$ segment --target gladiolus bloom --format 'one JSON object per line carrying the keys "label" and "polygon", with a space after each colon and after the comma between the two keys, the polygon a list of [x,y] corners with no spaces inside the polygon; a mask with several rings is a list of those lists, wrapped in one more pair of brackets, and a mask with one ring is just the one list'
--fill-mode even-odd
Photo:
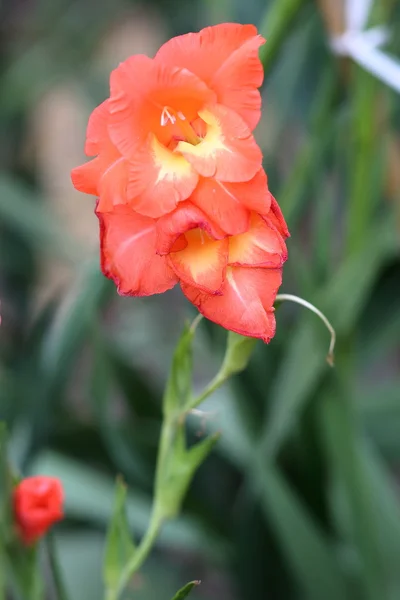
{"label": "gladiolus bloom", "polygon": [[268,189],[267,178],[262,166],[262,154],[252,134],[261,114],[260,86],[263,79],[263,68],[258,56],[258,49],[265,41],[252,25],[222,24],[172,39],[161,47],[153,59],[140,55],[130,57],[113,71],[110,78],[110,97],[94,110],[89,120],[85,153],[96,158],[72,171],[72,179],[77,190],[98,196],[96,211],[100,223],[101,263],[104,274],[114,280],[120,294],[138,296],[164,292],[179,282],[185,295],[205,316],[229,329],[269,341],[275,332],[273,305],[281,280],[282,266],[287,257],[285,242],[288,230],[278,206]]}
{"label": "gladiolus bloom", "polygon": [[34,476],[22,480],[14,489],[13,500],[14,515],[18,531],[24,543],[29,545],[35,542],[46,533],[49,528],[55,523],[63,518],[63,489],[60,481],[56,478],[41,476]]}

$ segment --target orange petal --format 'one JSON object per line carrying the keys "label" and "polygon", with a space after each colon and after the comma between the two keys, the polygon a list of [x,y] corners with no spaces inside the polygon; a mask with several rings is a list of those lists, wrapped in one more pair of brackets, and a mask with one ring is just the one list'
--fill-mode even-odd
{"label": "orange petal", "polygon": [[169,107],[177,113],[183,114],[188,123],[196,118],[198,113],[207,103],[215,101],[215,94],[195,75],[187,70],[161,64],[143,55],[135,55],[123,62],[111,73],[110,82],[111,93],[109,103],[110,118],[108,128],[111,139],[123,155],[134,160],[136,152],[145,141],[150,131],[154,133],[162,145],[168,145],[172,138],[175,131],[170,121],[163,118],[165,108]]}
{"label": "orange petal", "polygon": [[136,153],[134,158],[129,162],[129,174],[128,191],[129,203],[134,210],[141,214],[155,218],[159,217],[173,210],[179,202],[188,198],[195,188],[198,180],[198,175],[190,164],[185,158],[161,145],[153,135],[148,144]]}
{"label": "orange petal", "polygon": [[190,198],[191,202],[195,204],[210,218],[229,235],[235,235],[246,232],[249,226],[250,210],[263,214],[268,214],[270,210],[271,195],[268,188],[265,172],[261,169],[250,181],[234,183],[222,182],[214,178],[201,178],[198,185]]}
{"label": "orange petal", "polygon": [[241,117],[231,110],[221,105],[217,105],[198,112],[199,116],[207,125],[207,133],[198,145],[194,145],[180,140],[176,148],[193,166],[198,173],[205,177],[215,177],[221,181],[232,182],[250,181],[261,168],[262,158],[262,153],[248,127]]}
{"label": "orange petal", "polygon": [[97,213],[100,224],[101,246],[101,267],[104,274],[116,283],[120,295],[145,296],[160,293],[172,288],[178,280],[177,276],[167,263],[167,259],[156,254],[155,249],[156,233],[154,220],[137,214],[125,206],[117,206],[111,213]]}
{"label": "orange petal", "polygon": [[190,33],[172,38],[161,47],[154,58],[159,62],[171,66],[185,67],[206,82],[211,81],[214,75],[222,66],[229,57],[247,41],[257,36],[257,28],[253,25],[244,25],[233,23],[224,23],[213,26],[207,27],[196,33]]}
{"label": "orange petal", "polygon": [[99,201],[97,207],[97,212],[104,212],[111,211],[114,206],[127,203],[128,164],[126,160],[121,156],[111,163],[103,173],[99,185]]}
{"label": "orange petal", "polygon": [[250,211],[240,202],[240,196],[227,189],[227,185],[244,187],[247,184],[225,184],[214,178],[201,178],[195,190],[191,196],[190,200],[198,207],[223,230],[230,235],[241,233],[248,229],[250,216]]}
{"label": "orange petal", "polygon": [[187,244],[186,248],[180,251],[169,254],[169,262],[180,280],[188,284],[195,286],[199,289],[213,294],[218,292],[222,285],[224,280],[228,256],[228,238],[218,241],[211,238],[202,230],[198,228],[190,231],[185,234]]}
{"label": "orange petal", "polygon": [[268,181],[265,171],[261,168],[251,180],[247,182],[234,184],[228,183],[225,184],[227,188],[230,192],[240,194],[242,203],[250,210],[263,215],[265,214],[269,214],[272,196],[268,188]]}
{"label": "orange petal", "polygon": [[[215,224],[197,207],[189,201],[185,201],[179,205],[177,209],[171,213],[164,216],[157,221],[157,252],[161,255],[167,254],[172,250],[177,250],[175,244],[180,237],[185,233],[193,229],[198,228],[202,229],[211,237],[215,239],[221,239],[226,237],[226,233]],[[187,242],[180,240],[179,245],[179,249],[186,247]]]}
{"label": "orange petal", "polygon": [[89,194],[96,195],[98,194],[98,186],[104,167],[103,161],[97,157],[80,166],[79,166],[71,170],[71,179],[74,186],[78,191]]}
{"label": "orange petal", "polygon": [[222,295],[213,295],[202,292],[190,285],[180,282],[184,294],[198,309],[205,317],[229,330],[252,337],[260,338],[267,343],[271,340],[275,333],[275,321],[273,304],[282,279],[280,269],[247,268],[241,267],[228,267],[224,284],[220,291]]}
{"label": "orange petal", "polygon": [[258,88],[262,85],[264,73],[262,64],[260,60],[258,51],[260,46],[265,43],[265,39],[258,35],[251,38],[233,52],[215,73],[209,86],[217,93],[218,102],[233,110],[242,117],[252,131],[255,128],[261,116],[261,97]]}
{"label": "orange petal", "polygon": [[85,193],[99,196],[99,201],[97,207],[97,212],[106,212],[112,210],[113,206],[126,203],[126,192],[128,176],[127,163],[123,157],[112,158],[103,152],[97,157],[71,171],[71,177],[74,187],[78,190]]}
{"label": "orange petal", "polygon": [[246,122],[252,131],[256,127],[260,117],[261,98],[257,88],[261,86],[263,79],[263,68],[258,56],[258,49],[266,40],[257,34],[257,29],[252,25],[243,25],[228,23],[205,28],[198,33],[191,33],[173,38],[161,47],[156,55],[155,59],[165,64],[187,68],[210,86],[217,94],[218,102],[236,111]]}
{"label": "orange petal", "polygon": [[89,118],[86,134],[85,153],[88,156],[94,156],[100,153],[103,148],[110,143],[108,131],[109,107],[109,100],[107,99],[93,110]]}
{"label": "orange petal", "polygon": [[286,223],[281,210],[278,203],[275,198],[271,194],[271,209],[267,216],[267,217],[273,224],[281,234],[284,238],[291,237]]}
{"label": "orange petal", "polygon": [[275,267],[281,267],[287,258],[287,249],[282,237],[273,224],[267,224],[264,219],[255,213],[252,213],[250,227],[247,232],[239,235],[233,236],[229,238],[229,264],[236,266],[252,266]]}

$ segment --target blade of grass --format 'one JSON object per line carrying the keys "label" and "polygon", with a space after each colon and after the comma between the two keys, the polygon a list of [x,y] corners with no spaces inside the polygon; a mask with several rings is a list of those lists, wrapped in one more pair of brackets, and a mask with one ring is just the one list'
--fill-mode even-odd
{"label": "blade of grass", "polygon": [[[142,459],[135,451],[133,444],[128,444],[136,431],[130,431],[129,436],[125,436],[112,415],[112,386],[117,383],[114,379],[112,367],[106,349],[106,343],[97,327],[93,326],[91,334],[93,358],[92,369],[89,384],[89,390],[90,400],[98,428],[111,457],[113,458],[116,468],[127,477],[146,488],[151,486],[151,476]],[[126,420],[131,423],[128,414]]]}
{"label": "blade of grass", "polygon": [[[323,339],[316,323],[312,319],[311,315],[302,315],[298,326],[288,343],[287,352],[272,388],[273,405],[260,440],[260,445],[255,452],[262,452],[269,460],[276,455],[288,433],[327,369]],[[355,255],[346,260],[320,293],[319,297],[314,303],[328,316],[338,335],[338,350],[342,340],[355,326],[380,266],[397,246],[396,236],[389,220],[385,219],[376,227],[375,233]]]}
{"label": "blade of grass", "polygon": [[262,47],[260,55],[265,70],[269,70],[282,46],[286,41],[291,28],[301,10],[308,2],[308,0],[275,0],[265,14],[260,24],[259,29],[260,34],[267,38],[267,44]]}
{"label": "blade of grass", "polygon": [[289,177],[278,192],[277,197],[289,226],[293,227],[301,211],[304,207],[304,202],[300,202],[300,199],[309,199],[308,188],[314,173],[319,174],[328,145],[333,138],[332,108],[337,94],[337,75],[334,69],[327,69],[321,80],[315,100],[310,111],[311,119],[309,136],[297,156]]}
{"label": "blade of grass", "polygon": [[18,181],[5,174],[0,174],[0,218],[3,223],[14,230],[28,241],[35,244],[36,248],[42,250],[45,246],[57,256],[72,261],[77,261],[82,255],[76,245],[63,229],[49,213],[48,209],[41,204],[38,198]]}
{"label": "blade of grass", "polygon": [[349,598],[344,577],[340,570],[339,564],[334,551],[334,546],[320,530],[317,524],[298,499],[277,468],[270,465],[258,473],[258,481],[261,486],[261,504],[267,520],[274,531],[279,541],[283,552],[307,600],[339,600],[345,600]]}
{"label": "blade of grass", "polygon": [[364,588],[365,598],[372,600],[379,598],[383,600],[388,598],[387,582],[383,560],[379,545],[379,536],[380,518],[373,501],[371,483],[360,455],[357,441],[359,436],[358,427],[354,417],[349,397],[344,390],[338,386],[332,385],[326,396],[320,402],[322,441],[325,446],[332,476],[337,479],[344,493],[351,518],[355,543],[358,549],[362,563],[362,583]]}
{"label": "blade of grass", "polygon": [[[59,453],[49,451],[38,454],[29,473],[59,477],[63,482],[65,493],[65,511],[67,518],[82,520],[97,526],[106,527],[110,517],[114,499],[115,489],[115,483],[113,477],[98,471],[90,467]],[[177,520],[166,524],[161,533],[159,542],[173,548],[211,553],[216,560],[220,560],[230,554],[230,548],[228,542],[193,519],[182,516]],[[144,534],[146,525],[149,519],[151,507],[150,498],[139,491],[130,490],[127,496],[127,508],[128,520],[138,539]]]}

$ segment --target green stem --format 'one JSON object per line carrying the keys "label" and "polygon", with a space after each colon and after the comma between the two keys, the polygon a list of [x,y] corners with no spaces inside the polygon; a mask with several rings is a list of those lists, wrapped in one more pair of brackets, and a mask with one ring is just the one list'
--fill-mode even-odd
{"label": "green stem", "polygon": [[164,521],[165,517],[158,505],[158,491],[165,462],[167,458],[172,439],[176,421],[176,415],[168,415],[164,413],[160,438],[155,477],[155,489],[152,513],[149,526],[137,549],[130,560],[125,567],[121,575],[117,588],[108,590],[106,596],[106,600],[117,600],[131,579],[134,574],[141,566],[149,554],[155,542]]}
{"label": "green stem", "polygon": [[[175,351],[170,377],[163,402],[163,416],[155,475],[153,506],[149,526],[143,538],[123,569],[116,585],[106,591],[105,600],[118,600],[134,574],[141,566],[149,554],[156,540],[164,521],[175,516],[190,479],[216,440],[216,436],[211,436],[208,441],[197,444],[195,448],[186,449],[182,434],[182,424],[188,412],[193,409],[218,388],[233,374],[243,369],[247,363],[249,351],[246,343],[246,351],[241,354],[238,350],[238,345],[242,344],[242,339],[228,342],[225,357],[218,373],[198,397],[192,398],[190,392],[191,386],[188,381],[192,374],[191,357],[191,345],[194,331],[202,317],[198,315],[192,324],[189,331],[185,331]],[[180,475],[182,480],[178,486],[178,499],[170,498],[170,485]],[[179,365],[185,352],[190,354],[190,361],[184,360],[184,366]],[[181,463],[185,455],[190,460],[188,470]],[[173,461],[177,460],[177,471],[173,472]]]}
{"label": "green stem", "polygon": [[118,600],[118,599],[134,574],[141,566],[149,554],[155,542],[162,525],[162,519],[158,516],[157,511],[153,509],[153,511],[150,524],[145,535],[130,561],[126,566],[121,576],[118,586],[115,590],[108,590],[106,597],[106,600]]}
{"label": "green stem", "polygon": [[[289,301],[300,304],[317,315],[323,322],[330,333],[331,337],[327,359],[328,364],[333,367],[334,359],[334,350],[336,339],[336,332],[327,318],[319,309],[309,302],[292,294],[278,294],[276,297],[276,303],[287,301]],[[185,413],[189,412],[198,406],[215,391],[225,383],[233,373],[229,370],[226,370],[226,361],[224,360],[219,371],[198,397],[190,398],[184,409]]]}
{"label": "green stem", "polygon": [[227,380],[229,376],[222,371],[220,371],[210,382],[199,396],[190,399],[185,408],[185,413],[189,412],[194,409],[198,406],[215,391],[224,384]]}

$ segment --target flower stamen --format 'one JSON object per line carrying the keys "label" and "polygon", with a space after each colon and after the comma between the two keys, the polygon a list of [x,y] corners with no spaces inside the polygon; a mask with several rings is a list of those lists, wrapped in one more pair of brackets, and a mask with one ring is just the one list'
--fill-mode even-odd
{"label": "flower stamen", "polygon": [[169,122],[173,125],[177,125],[183,135],[185,140],[192,145],[196,145],[200,143],[201,139],[197,135],[195,131],[191,125],[187,120],[184,114],[180,111],[176,111],[172,108],[168,106],[164,106],[161,115],[160,122],[161,126],[166,126]]}
{"label": "flower stamen", "polygon": [[171,112],[172,108],[171,110],[170,108],[165,106],[162,111],[161,116],[160,122],[161,126],[166,126],[169,122],[174,125],[176,121],[176,117]]}

